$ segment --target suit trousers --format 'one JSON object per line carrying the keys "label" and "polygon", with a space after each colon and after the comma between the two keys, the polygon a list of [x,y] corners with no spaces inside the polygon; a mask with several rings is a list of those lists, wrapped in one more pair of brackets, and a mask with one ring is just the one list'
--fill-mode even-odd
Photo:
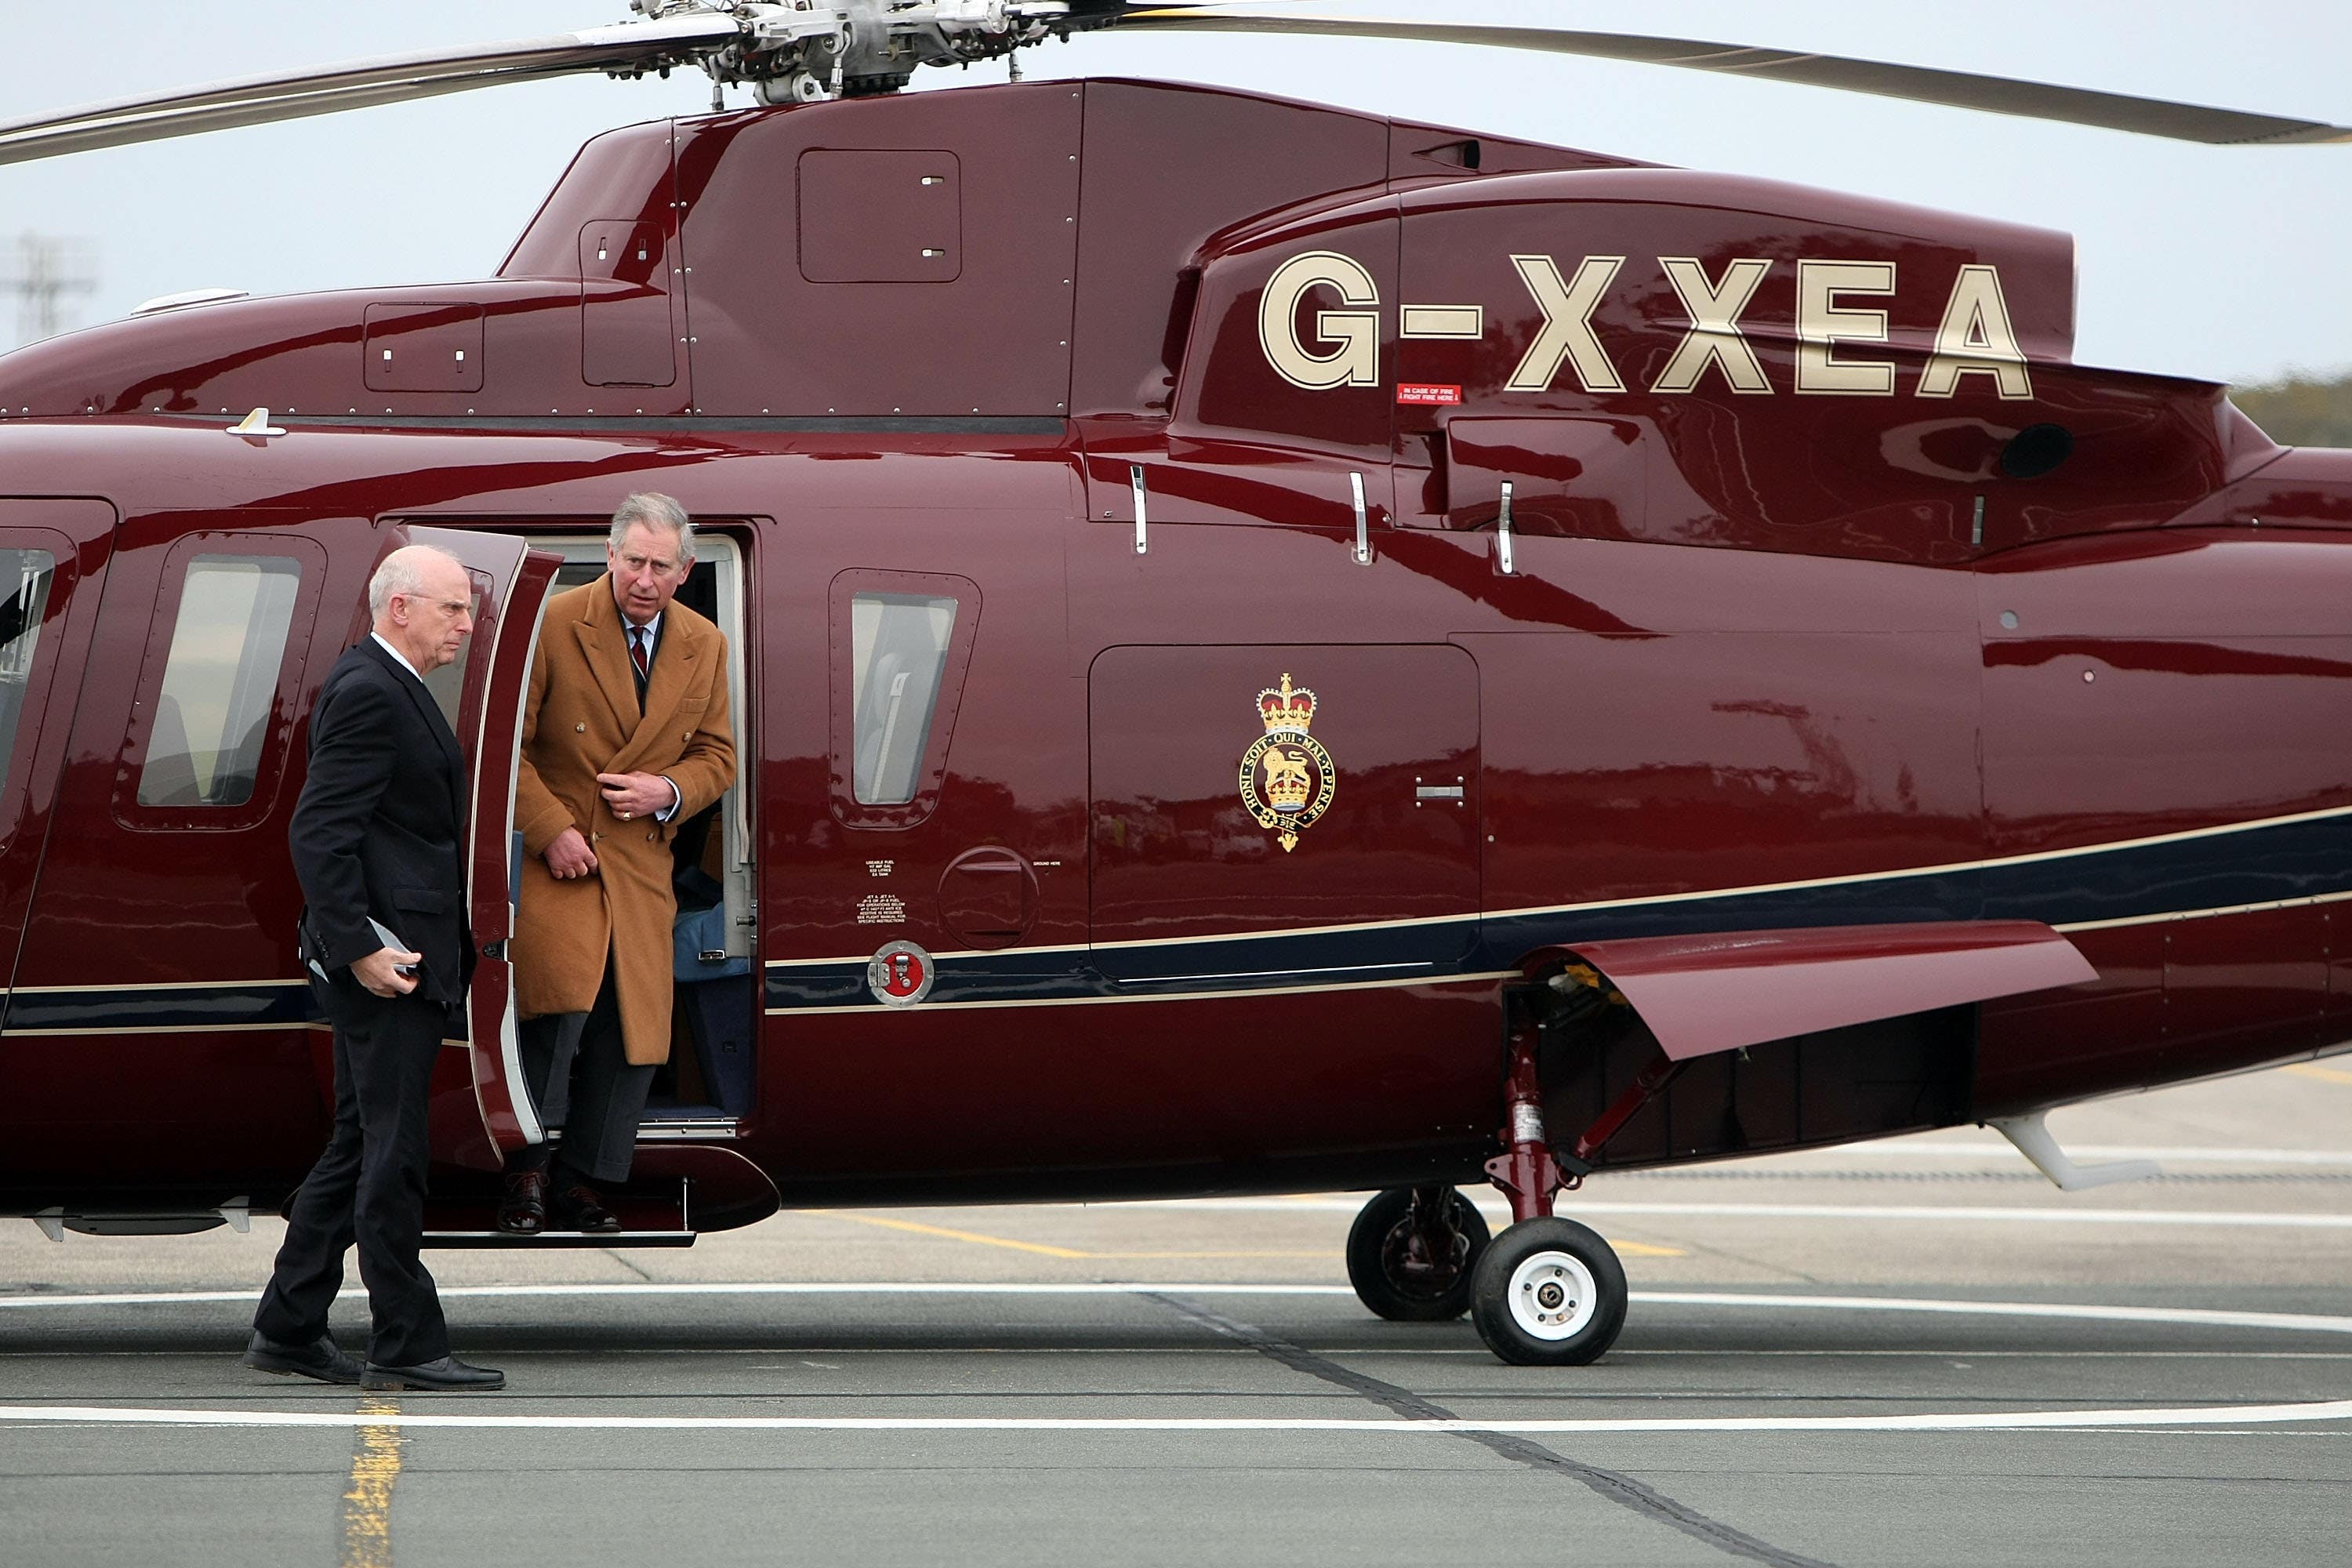
{"label": "suit trousers", "polygon": [[448,1354],[446,1331],[434,1280],[420,1258],[429,1148],[428,1100],[431,1076],[449,1019],[446,1005],[416,997],[378,998],[343,973],[331,987],[336,1097],[334,1126],[329,1144],[293,1198],[288,1231],[254,1321],[257,1331],[284,1343],[310,1343],[328,1332],[328,1313],[343,1280],[343,1255],[355,1242],[373,1322],[366,1359],[380,1365],[409,1367]]}
{"label": "suit trousers", "polygon": [[509,1164],[509,1170],[546,1169],[554,1152],[559,1186],[567,1177],[602,1182],[624,1182],[631,1171],[635,1142],[655,1071],[653,1065],[631,1065],[626,1060],[613,966],[609,958],[596,1000],[588,1013],[555,1014],[522,1020],[518,1028],[524,1070],[544,1124],[564,1130],[560,1153],[544,1144],[520,1152]]}

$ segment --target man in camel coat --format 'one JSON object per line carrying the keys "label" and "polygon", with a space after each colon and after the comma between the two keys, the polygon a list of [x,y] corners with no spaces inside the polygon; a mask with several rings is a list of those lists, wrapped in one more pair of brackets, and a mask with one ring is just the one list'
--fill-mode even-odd
{"label": "man in camel coat", "polygon": [[512,1156],[498,1223],[511,1233],[536,1234],[555,1220],[589,1232],[619,1227],[591,1184],[625,1180],[654,1068],[667,1059],[671,1036],[674,899],[671,839],[679,826],[722,796],[735,777],[723,634],[708,619],[671,601],[693,565],[693,529],[682,506],[668,497],[646,492],[629,496],[615,513],[607,544],[608,574],[549,599],[530,674],[517,779],[515,820],[526,848],[511,952],[524,1068],[545,1123],[565,1130],[559,1153],[533,1145]]}

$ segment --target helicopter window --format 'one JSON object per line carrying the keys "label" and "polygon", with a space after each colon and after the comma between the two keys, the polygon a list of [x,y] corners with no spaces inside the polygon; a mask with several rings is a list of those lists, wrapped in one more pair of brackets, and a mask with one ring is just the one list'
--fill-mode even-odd
{"label": "helicopter window", "polygon": [[0,549],[0,592],[9,595],[0,605],[0,773],[6,772],[32,676],[38,635],[46,615],[53,574],[54,557],[46,551],[28,549]]}
{"label": "helicopter window", "polygon": [[855,797],[861,805],[903,805],[914,801],[959,607],[953,598],[893,594],[857,594],[851,599],[852,709],[855,715]]}
{"label": "helicopter window", "polygon": [[250,555],[197,555],[189,563],[136,796],[141,805],[237,805],[250,800],[288,642],[300,581],[300,566],[289,557]]}

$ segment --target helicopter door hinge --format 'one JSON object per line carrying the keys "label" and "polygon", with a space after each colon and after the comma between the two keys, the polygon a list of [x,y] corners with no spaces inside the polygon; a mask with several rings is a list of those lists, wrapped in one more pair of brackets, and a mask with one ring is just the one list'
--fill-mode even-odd
{"label": "helicopter door hinge", "polygon": [[1985,500],[1981,494],[1974,498],[1970,544],[1973,549],[1982,547],[1984,534]]}
{"label": "helicopter door hinge", "polygon": [[1497,563],[1500,573],[1507,575],[1515,574],[1512,514],[1513,482],[1505,479],[1500,485],[1500,508],[1497,520]]}
{"label": "helicopter door hinge", "polygon": [[1351,472],[1349,476],[1355,523],[1354,560],[1358,565],[1370,565],[1373,560],[1370,539],[1368,510],[1363,478],[1360,472]]}
{"label": "helicopter door hinge", "polygon": [[1140,556],[1147,552],[1147,493],[1144,469],[1141,465],[1130,465],[1130,479],[1133,500],[1134,524],[1134,552]]}

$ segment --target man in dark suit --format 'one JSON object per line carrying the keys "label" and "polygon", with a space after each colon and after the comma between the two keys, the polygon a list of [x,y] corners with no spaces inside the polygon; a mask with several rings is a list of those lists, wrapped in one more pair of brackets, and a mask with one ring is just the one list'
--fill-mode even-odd
{"label": "man in dark suit", "polygon": [[[313,982],[334,1029],[336,1105],[331,1142],[298,1192],[245,1362],[258,1370],[375,1389],[497,1389],[505,1376],[452,1358],[435,1283],[420,1260],[428,1151],[427,1104],[430,1074],[473,965],[466,899],[466,772],[459,745],[421,676],[455,659],[472,625],[469,576],[455,557],[427,546],[405,546],[388,556],[368,585],[374,634],[344,653],[323,683],[311,717],[309,770],[289,831],[293,864],[307,901],[300,945],[326,978]],[[333,1343],[326,1319],[342,1281],[342,1255],[356,1241],[373,1329],[364,1369]]]}

